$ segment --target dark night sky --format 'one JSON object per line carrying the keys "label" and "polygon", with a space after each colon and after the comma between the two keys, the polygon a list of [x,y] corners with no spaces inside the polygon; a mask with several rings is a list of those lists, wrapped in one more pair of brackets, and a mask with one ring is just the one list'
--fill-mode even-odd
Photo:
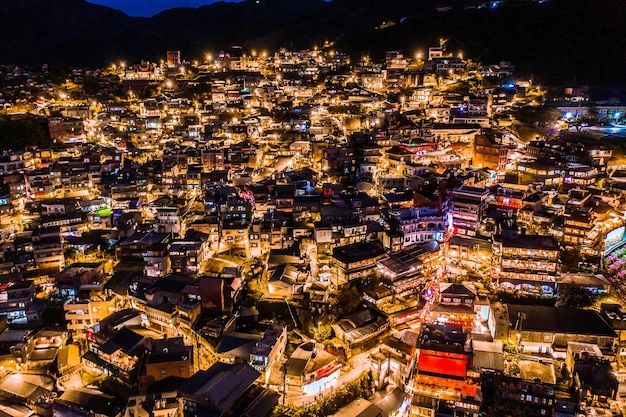
{"label": "dark night sky", "polygon": [[[90,3],[102,5],[123,11],[125,13],[131,16],[141,16],[148,17],[158,13],[161,11],[177,7],[191,7],[196,8],[200,6],[215,2],[220,0],[88,0]],[[239,0],[226,0],[229,1],[241,1]]]}

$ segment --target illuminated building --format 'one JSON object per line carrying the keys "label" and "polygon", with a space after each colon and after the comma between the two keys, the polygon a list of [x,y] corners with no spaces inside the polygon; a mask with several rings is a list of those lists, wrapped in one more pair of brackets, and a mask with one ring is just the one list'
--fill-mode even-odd
{"label": "illuminated building", "polygon": [[488,203],[487,200],[489,193],[488,189],[466,186],[462,186],[453,191],[448,204],[450,220],[451,224],[454,229],[454,234],[470,236],[475,236],[481,222],[485,216]]}
{"label": "illuminated building", "polygon": [[446,223],[447,215],[441,210],[437,208],[421,207],[411,207],[401,209],[391,210],[389,213],[392,226],[402,233],[403,237],[403,246],[408,246],[425,241],[432,240],[443,241],[445,236],[447,227]]}
{"label": "illuminated building", "polygon": [[505,171],[510,145],[503,143],[494,136],[480,134],[482,135],[476,135],[474,141],[474,165],[481,167],[494,169],[498,171]]}
{"label": "illuminated building", "polygon": [[503,287],[514,288],[524,291],[553,294],[556,284],[558,273],[558,264],[560,251],[558,243],[554,237],[535,235],[520,235],[515,237],[501,236],[495,236],[492,248],[493,253],[492,264],[492,272],[499,285]]}
{"label": "illuminated building", "polygon": [[6,316],[6,323],[10,324],[20,325],[38,322],[41,318],[41,308],[32,302],[35,300],[35,287],[32,281],[23,281],[16,279],[11,280],[9,276],[5,276],[0,285],[0,315]]}
{"label": "illuminated building", "polygon": [[68,322],[67,329],[73,332],[73,338],[84,337],[87,330],[94,327],[96,324],[116,310],[116,296],[111,293],[96,296],[88,299],[73,299],[65,303],[63,307],[65,314],[65,318]]}
{"label": "illuminated building", "polygon": [[420,339],[420,351],[417,364],[417,370],[413,383],[413,395],[411,416],[446,415],[472,417],[478,417],[482,399],[480,381],[480,375],[471,369],[472,358],[471,335],[463,326],[456,324],[428,324],[423,327]]}
{"label": "illuminated building", "polygon": [[333,260],[332,258],[333,269],[339,285],[356,280],[366,281],[372,275],[376,273],[377,262],[384,257],[385,253],[384,248],[379,243],[362,242],[333,248]]}
{"label": "illuminated building", "polygon": [[492,244],[491,240],[477,238],[458,235],[449,239],[448,253],[449,259],[459,261],[464,265],[476,267],[489,264],[492,256]]}
{"label": "illuminated building", "polygon": [[440,272],[442,256],[438,242],[434,240],[430,240],[419,244],[413,245],[398,252],[391,253],[378,262],[378,268],[380,272],[381,281],[393,288],[396,294],[402,296],[419,292],[424,284],[434,279]]}
{"label": "illuminated building", "polygon": [[597,344],[601,349],[611,349],[617,336],[611,326],[594,310],[541,306],[506,304],[504,308],[504,318],[508,321],[497,333],[499,338],[514,340],[519,338],[521,352],[534,353],[551,353],[553,349],[566,348],[569,342],[581,342]]}
{"label": "illuminated building", "polygon": [[282,357],[287,341],[287,330],[286,326],[272,325],[264,332],[262,337],[255,345],[250,354],[250,363],[255,369],[261,373],[261,378],[267,383],[269,379],[270,370],[278,360]]}
{"label": "illuminated building", "polygon": [[552,416],[555,403],[555,389],[556,379],[553,365],[535,361],[521,360],[519,375],[506,375],[502,372],[486,371],[482,372],[482,386],[485,391],[495,390],[495,401],[505,401],[515,409],[527,416],[538,417]]}
{"label": "illuminated building", "polygon": [[167,65],[168,67],[172,67],[179,66],[181,62],[181,55],[180,51],[167,51],[166,55],[167,57]]}
{"label": "illuminated building", "polygon": [[439,304],[431,309],[430,317],[432,322],[456,324],[460,325],[467,329],[472,329],[474,325],[474,320],[476,316],[475,305],[477,296],[475,288],[463,284],[441,283],[441,288],[439,292]]}

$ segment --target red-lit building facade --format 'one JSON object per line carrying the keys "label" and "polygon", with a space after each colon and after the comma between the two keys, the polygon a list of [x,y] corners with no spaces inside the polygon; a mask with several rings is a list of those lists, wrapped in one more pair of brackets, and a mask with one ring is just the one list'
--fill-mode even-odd
{"label": "red-lit building facade", "polygon": [[420,350],[413,383],[413,397],[411,414],[417,416],[424,416],[443,415],[459,417],[478,417],[481,404],[480,374],[472,371],[471,333],[460,325],[452,324],[427,324],[423,329],[420,340]]}

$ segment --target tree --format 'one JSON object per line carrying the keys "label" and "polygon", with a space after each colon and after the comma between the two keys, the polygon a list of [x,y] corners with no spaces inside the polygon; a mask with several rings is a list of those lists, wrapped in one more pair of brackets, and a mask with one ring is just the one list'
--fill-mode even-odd
{"label": "tree", "polygon": [[351,314],[355,312],[358,308],[360,304],[361,300],[361,295],[357,288],[349,286],[345,286],[340,289],[338,294],[336,298],[336,302],[333,306],[333,310],[337,313],[337,317],[343,317]]}
{"label": "tree", "polygon": [[565,284],[563,285],[559,285],[559,292],[556,304],[557,307],[579,308],[584,308],[592,306],[597,301],[597,296],[588,291],[584,288],[574,284]]}
{"label": "tree", "polygon": [[562,250],[560,256],[561,254],[561,261],[564,268],[566,272],[578,270],[579,263],[582,262],[582,255],[579,248],[572,248],[570,249]]}
{"label": "tree", "polygon": [[20,150],[27,146],[35,145],[44,148],[52,145],[47,125],[47,120],[38,118],[30,114],[18,116],[0,116],[0,137],[2,141],[0,145],[0,150]]}
{"label": "tree", "polygon": [[83,84],[83,92],[88,96],[93,96],[97,94],[99,90],[99,80],[93,77],[88,77],[84,79]]}
{"label": "tree", "polygon": [[485,409],[481,414],[485,417],[498,417],[502,416],[511,417],[521,417],[525,416],[525,413],[519,410],[512,402],[506,401],[499,401],[492,406]]}
{"label": "tree", "polygon": [[541,106],[526,106],[514,111],[512,114],[515,119],[523,123],[541,126],[550,125],[554,123],[560,118],[560,114],[559,110],[554,108]]}

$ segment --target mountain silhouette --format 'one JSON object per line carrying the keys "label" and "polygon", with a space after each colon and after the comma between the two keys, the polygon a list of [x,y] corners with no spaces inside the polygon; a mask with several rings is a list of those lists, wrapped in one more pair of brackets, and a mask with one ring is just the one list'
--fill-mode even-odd
{"label": "mountain silhouette", "polygon": [[[109,7],[123,12],[130,16],[139,17],[150,17],[158,13],[169,9],[182,7],[191,8],[195,8],[215,2],[217,0],[87,0],[91,3]],[[229,0],[232,1],[242,1],[240,0]]]}
{"label": "mountain silhouette", "polygon": [[364,51],[378,58],[387,50],[403,50],[408,55],[438,44],[440,38],[448,38],[448,51],[456,53],[461,50],[464,55],[482,63],[496,63],[503,59],[513,62],[521,73],[549,83],[608,85],[625,85],[626,79],[626,3],[622,0],[501,0],[495,3],[469,0],[312,0],[250,0],[237,3],[219,2],[197,8],[178,8],[165,11],[150,18],[131,17],[119,11],[78,0],[0,0],[0,58],[4,63],[99,66],[118,61],[137,62],[142,59],[156,61],[163,59],[167,50],[180,50],[184,60],[200,59],[208,52],[216,52],[236,44],[244,48],[273,51],[280,47],[299,49],[323,45],[324,41],[334,41],[334,47],[357,57]]}

